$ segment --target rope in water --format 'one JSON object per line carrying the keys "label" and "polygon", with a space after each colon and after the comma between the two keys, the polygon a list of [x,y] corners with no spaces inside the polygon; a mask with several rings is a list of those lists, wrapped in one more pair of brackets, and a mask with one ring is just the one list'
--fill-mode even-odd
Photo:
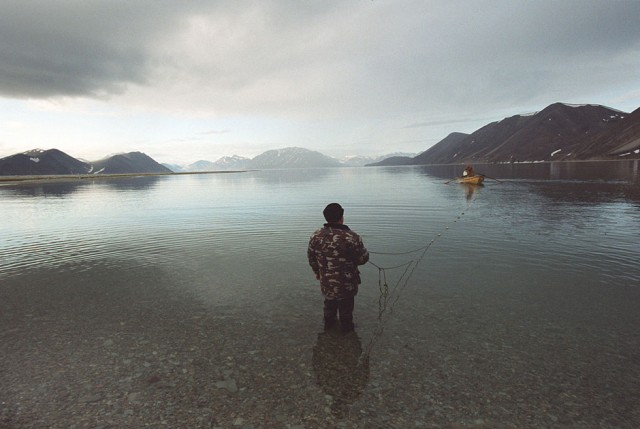
{"label": "rope in water", "polygon": [[[370,260],[369,263],[378,269],[378,282],[380,293],[378,301],[378,323],[369,341],[362,354],[361,358],[369,358],[370,353],[375,343],[383,335],[385,324],[392,313],[395,305],[400,298],[401,294],[408,284],[410,279],[420,263],[425,257],[431,247],[442,235],[444,231],[449,230],[451,224],[447,224],[444,228],[443,232],[440,232],[426,245],[412,250],[401,252],[376,252],[370,251],[370,255],[379,255],[402,256],[412,254],[418,254],[416,258],[398,265],[385,267],[378,265]],[[390,289],[387,277],[387,271],[395,270],[405,268],[395,285]],[[451,222],[454,224],[461,219],[470,208],[475,200],[475,196],[472,196],[464,210]]]}

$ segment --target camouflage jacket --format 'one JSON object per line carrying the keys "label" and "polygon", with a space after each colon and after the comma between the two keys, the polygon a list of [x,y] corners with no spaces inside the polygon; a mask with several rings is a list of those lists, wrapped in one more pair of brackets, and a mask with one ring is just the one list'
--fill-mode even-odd
{"label": "camouflage jacket", "polygon": [[325,297],[331,299],[335,298],[339,299],[351,295],[356,295],[360,281],[358,266],[367,263],[369,259],[369,254],[359,235],[352,231],[345,225],[334,223],[328,223],[314,233],[310,239],[307,252],[309,264],[316,275],[320,277],[321,291]]}

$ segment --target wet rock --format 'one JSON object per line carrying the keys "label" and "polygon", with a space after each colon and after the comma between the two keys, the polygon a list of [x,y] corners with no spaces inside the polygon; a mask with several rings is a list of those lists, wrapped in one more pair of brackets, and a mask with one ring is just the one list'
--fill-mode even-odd
{"label": "wet rock", "polygon": [[161,379],[158,375],[154,375],[150,377],[145,381],[149,384],[153,384],[157,383],[161,381]]}
{"label": "wet rock", "polygon": [[230,378],[231,379],[224,379],[226,380],[216,382],[216,387],[221,389],[225,389],[233,393],[237,392],[238,388],[235,380]]}
{"label": "wet rock", "polygon": [[128,402],[131,403],[137,404],[141,403],[141,399],[142,393],[140,392],[132,392],[134,393],[129,393],[127,397]]}
{"label": "wet rock", "polygon": [[79,402],[87,403],[91,403],[100,401],[103,399],[103,395],[99,393],[95,393],[97,394],[91,394],[84,396],[79,399]]}

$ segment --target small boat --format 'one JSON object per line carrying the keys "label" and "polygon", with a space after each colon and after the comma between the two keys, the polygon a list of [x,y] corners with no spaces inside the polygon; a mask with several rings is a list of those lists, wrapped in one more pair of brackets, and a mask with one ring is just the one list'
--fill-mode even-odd
{"label": "small boat", "polygon": [[480,185],[483,183],[485,176],[481,175],[475,175],[471,176],[461,177],[457,178],[457,182],[460,183],[476,185]]}

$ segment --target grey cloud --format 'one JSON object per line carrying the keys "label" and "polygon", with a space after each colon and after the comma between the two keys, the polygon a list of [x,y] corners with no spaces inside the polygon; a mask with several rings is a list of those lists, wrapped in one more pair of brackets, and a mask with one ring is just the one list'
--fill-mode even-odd
{"label": "grey cloud", "polygon": [[440,120],[434,120],[426,121],[422,122],[412,123],[403,127],[404,129],[431,127],[435,126],[450,125],[460,123],[469,123],[473,122],[486,121],[493,121],[498,118],[492,117],[478,117],[474,118],[462,117],[464,118],[459,118]]}
{"label": "grey cloud", "polygon": [[206,131],[199,134],[206,135],[217,135],[226,134],[230,132],[231,131],[227,129],[224,129],[220,130],[214,130]]}
{"label": "grey cloud", "polygon": [[305,115],[382,115],[417,112],[442,117],[464,109],[467,116],[478,116],[488,107],[502,108],[550,101],[574,101],[576,97],[588,97],[613,85],[625,85],[638,80],[640,33],[635,21],[640,14],[640,1],[577,0],[522,2],[494,0],[484,1],[310,2],[265,0],[260,2],[86,1],[9,2],[0,16],[0,94],[11,97],[102,96],[124,93],[134,84],[165,93],[148,102],[156,105],[173,103],[226,113],[274,111]]}
{"label": "grey cloud", "polygon": [[150,53],[154,40],[160,39],[178,23],[182,15],[168,3],[143,1],[129,2],[95,1],[19,1],[4,2],[0,19],[0,93],[10,97],[27,98],[44,98],[56,96],[101,96],[122,93],[129,83],[141,84],[147,81],[150,70]]}

